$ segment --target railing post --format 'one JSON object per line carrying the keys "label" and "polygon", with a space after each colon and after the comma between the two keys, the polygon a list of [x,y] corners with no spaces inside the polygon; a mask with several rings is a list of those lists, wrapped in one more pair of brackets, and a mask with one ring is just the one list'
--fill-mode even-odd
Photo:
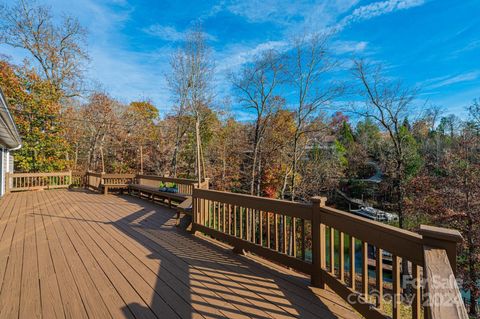
{"label": "railing post", "polygon": [[425,225],[421,225],[418,233],[422,235],[423,239],[423,245],[426,246],[438,248],[442,248],[446,250],[449,261],[454,274],[457,275],[457,244],[463,241],[461,234],[456,230],[437,227]]}
{"label": "railing post", "polygon": [[194,236],[196,233],[196,225],[198,224],[199,216],[198,216],[200,212],[201,206],[198,204],[200,204],[200,200],[197,198],[195,192],[196,186],[194,183],[192,193],[192,224],[190,233],[191,232]]}
{"label": "railing post", "polygon": [[209,189],[209,184],[210,178],[204,178],[204,187],[202,188],[206,189]]}
{"label": "railing post", "polygon": [[325,247],[325,226],[321,220],[321,207],[325,207],[326,198],[316,196],[311,199],[312,201],[312,262],[311,285],[317,287],[324,289],[325,288],[325,284],[323,276],[323,270],[326,264],[325,255],[326,250]]}
{"label": "railing post", "polygon": [[8,172],[6,173],[5,174],[5,194],[11,193],[10,192],[10,173]]}

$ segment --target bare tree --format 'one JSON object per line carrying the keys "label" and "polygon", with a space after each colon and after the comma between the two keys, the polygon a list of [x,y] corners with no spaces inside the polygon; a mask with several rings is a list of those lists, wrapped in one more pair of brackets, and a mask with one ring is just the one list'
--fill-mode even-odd
{"label": "bare tree", "polygon": [[6,6],[0,6],[0,43],[4,43],[13,47],[27,50],[35,61],[44,77],[52,83],[54,88],[65,97],[71,97],[79,94],[83,72],[82,65],[89,57],[84,49],[86,33],[85,29],[80,25],[77,19],[65,16],[60,24],[55,24],[51,11],[48,7],[38,5],[33,1],[21,0],[15,5],[10,7]]}
{"label": "bare tree", "polygon": [[170,60],[170,65],[172,72],[166,75],[166,79],[172,94],[175,98],[176,105],[175,108],[175,115],[176,119],[175,124],[176,125],[175,132],[175,143],[171,163],[171,173],[175,178],[177,175],[178,155],[180,146],[180,142],[186,131],[183,119],[187,105],[188,92],[189,88],[188,84],[187,65],[185,53],[180,49],[173,53]]}
{"label": "bare tree", "polygon": [[[211,82],[213,78],[214,69],[210,54],[210,50],[207,46],[204,33],[201,30],[200,26],[195,26],[195,28],[187,34],[183,47],[172,56],[171,64],[172,72],[167,78],[171,91],[175,97],[178,108],[178,114],[180,117],[187,113],[192,116],[195,122],[196,160],[196,173],[199,181],[203,180],[205,169],[204,165],[200,130],[200,126],[203,109],[204,110],[212,100],[211,89]],[[175,151],[173,161],[174,171],[176,171],[176,159],[182,130],[179,125],[177,128],[176,143],[177,151]]]}
{"label": "bare tree", "polygon": [[281,72],[283,67],[278,53],[272,50],[268,50],[256,57],[252,63],[246,64],[238,74],[233,74],[230,76],[234,90],[239,101],[246,109],[253,110],[255,115],[252,143],[252,163],[250,175],[250,194],[255,194],[260,195],[261,177],[261,167],[259,158],[261,151],[261,144],[267,127],[274,111],[282,100],[275,96],[275,90],[281,81],[280,80]]}
{"label": "bare tree", "polygon": [[473,102],[467,109],[471,118],[472,122],[477,128],[478,129],[480,129],[480,100],[476,99]]}
{"label": "bare tree", "polygon": [[355,112],[365,117],[374,119],[383,130],[387,133],[393,149],[392,153],[387,156],[393,165],[390,172],[392,179],[394,190],[397,196],[397,210],[399,217],[399,224],[400,228],[404,228],[404,211],[405,183],[407,176],[406,170],[410,154],[409,144],[409,140],[404,130],[403,123],[404,120],[412,109],[412,104],[417,93],[416,89],[406,88],[399,82],[395,82],[391,81],[382,75],[382,71],[380,66],[367,66],[362,60],[354,62],[353,73],[360,83],[361,88],[359,93],[365,97],[365,102],[364,107],[354,107]]}
{"label": "bare tree", "polygon": [[286,70],[288,82],[293,86],[296,97],[295,116],[295,129],[292,138],[292,157],[289,171],[291,175],[290,185],[291,199],[294,202],[296,195],[296,179],[298,168],[298,160],[302,155],[307,141],[303,140],[303,145],[300,145],[302,140],[311,128],[309,124],[312,117],[316,116],[319,110],[328,105],[343,92],[343,85],[329,80],[328,75],[339,64],[337,60],[331,57],[328,51],[329,35],[327,34],[318,33],[298,38],[294,40],[294,47],[289,56],[289,62]]}

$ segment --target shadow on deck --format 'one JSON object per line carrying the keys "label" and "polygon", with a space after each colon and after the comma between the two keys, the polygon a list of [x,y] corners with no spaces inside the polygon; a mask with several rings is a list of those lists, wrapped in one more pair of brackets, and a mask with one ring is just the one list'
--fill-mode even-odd
{"label": "shadow on deck", "polygon": [[175,211],[131,196],[106,196],[79,190],[56,190],[52,191],[15,193],[0,201],[0,318],[64,317],[119,318],[353,318],[359,317],[340,297],[328,290],[308,288],[308,278],[280,267],[260,262],[255,258],[233,254],[228,248],[189,234],[175,226]]}

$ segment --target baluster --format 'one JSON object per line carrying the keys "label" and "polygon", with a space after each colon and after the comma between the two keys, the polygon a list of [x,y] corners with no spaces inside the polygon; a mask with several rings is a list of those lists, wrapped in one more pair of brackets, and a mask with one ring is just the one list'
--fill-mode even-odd
{"label": "baluster", "polygon": [[232,212],[232,205],[230,204],[228,204],[228,217],[229,215],[228,224],[228,231],[230,235],[234,234],[232,232],[233,219]]}
{"label": "baluster", "polygon": [[400,319],[400,310],[401,300],[400,295],[401,289],[400,266],[400,258],[396,255],[392,256],[392,276],[393,286],[392,315],[393,319]]}
{"label": "baluster", "polygon": [[368,299],[368,243],[363,241],[362,242],[362,292],[366,302]]}
{"label": "baluster", "polygon": [[[226,210],[226,205],[227,204],[223,203],[223,219],[222,230],[225,234],[226,230],[226,219],[227,221],[226,215],[227,211]],[[228,228],[227,229],[228,231]]]}
{"label": "baluster", "polygon": [[257,217],[257,213],[255,209],[251,209],[251,221],[250,219],[251,225],[251,239],[253,243],[256,243],[257,236],[256,235]]}
{"label": "baluster", "polygon": [[339,272],[340,270],[339,276],[340,281],[343,282],[345,281],[344,271],[345,265],[344,267],[345,262],[344,247],[344,234],[343,232],[339,232]]}
{"label": "baluster", "polygon": [[239,224],[240,225],[239,234],[240,238],[244,239],[243,238],[243,207],[239,207],[239,219],[240,217]]}
{"label": "baluster", "polygon": [[234,220],[234,236],[237,237],[237,232],[238,234],[237,229],[237,206],[235,205],[233,206]]}
{"label": "baluster", "polygon": [[216,225],[219,223],[216,223],[217,216],[216,213],[216,206],[217,202],[216,201],[212,201],[211,208],[212,225],[211,227],[214,229],[216,229]]}
{"label": "baluster", "polygon": [[193,230],[195,226],[193,225],[198,224],[198,208],[199,210],[198,203],[198,198],[193,198],[193,203],[192,201],[193,209],[193,223],[192,228]]}
{"label": "baluster", "polygon": [[283,230],[282,228],[283,234],[283,250],[282,252],[286,254],[287,252],[287,216],[285,215],[283,215]]}
{"label": "baluster", "polygon": [[382,306],[383,298],[383,251],[381,248],[377,248],[376,259],[376,286],[377,294],[376,303],[376,307],[379,308]]}
{"label": "baluster", "polygon": [[266,212],[267,228],[267,246],[270,250],[271,246],[271,227],[270,223],[271,223],[270,217],[270,213],[268,212]]}
{"label": "baluster", "polygon": [[279,231],[278,226],[279,228],[278,222],[279,224],[278,217],[277,213],[274,213],[274,240],[275,250],[278,251],[279,249]]}
{"label": "baluster", "polygon": [[205,199],[201,198],[199,204],[199,216],[198,214],[199,220],[199,224],[204,226],[204,217],[205,203]]}
{"label": "baluster", "polygon": [[333,275],[335,275],[335,267],[334,263],[335,259],[335,252],[334,248],[335,238],[335,229],[332,227],[330,227],[330,248],[330,272]]}
{"label": "baluster", "polygon": [[209,226],[208,223],[209,223],[208,216],[209,212],[208,214],[209,208],[209,200],[205,199],[204,202],[205,206],[204,215],[204,226]]}
{"label": "baluster", "polygon": [[249,210],[251,211],[251,239],[253,243],[256,243],[257,236],[256,235],[257,215],[257,211],[254,209]]}
{"label": "baluster", "polygon": [[291,228],[292,234],[289,235],[291,235],[292,243],[291,242],[292,248],[292,254],[295,258],[297,254],[296,239],[296,219],[295,217],[291,217]]}
{"label": "baluster", "polygon": [[259,214],[259,241],[261,246],[263,246],[263,213],[260,209]]}
{"label": "baluster", "polygon": [[412,307],[412,319],[419,319],[421,316],[421,308],[422,304],[421,299],[421,285],[420,270],[420,266],[412,263],[412,268],[414,280],[414,293]]}
{"label": "baluster", "polygon": [[353,290],[357,289],[356,288],[356,283],[355,264],[355,238],[352,236],[350,236],[349,250],[350,256],[349,255],[350,259],[350,288]]}
{"label": "baluster", "polygon": [[211,211],[212,219],[213,223],[212,228],[216,230],[217,228],[217,214],[216,209],[217,203],[216,201],[212,201],[212,213]]}
{"label": "baluster", "polygon": [[220,209],[221,211],[221,204],[220,202],[216,202],[216,206],[217,220],[217,230],[220,231],[221,227],[220,228],[221,221],[221,217],[220,213],[221,215]]}
{"label": "baluster", "polygon": [[300,220],[301,224],[301,252],[302,260],[306,260],[306,254],[305,237],[305,220],[303,219]]}
{"label": "baluster", "polygon": [[250,221],[249,223],[250,218],[249,213],[250,213],[249,208],[245,208],[245,236],[247,241],[251,240],[250,239]]}

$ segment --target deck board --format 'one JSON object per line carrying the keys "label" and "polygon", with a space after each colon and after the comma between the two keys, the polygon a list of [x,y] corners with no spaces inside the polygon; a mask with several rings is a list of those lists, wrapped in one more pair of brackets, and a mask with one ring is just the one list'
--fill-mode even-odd
{"label": "deck board", "polygon": [[359,318],[357,314],[339,297],[329,290],[312,289],[308,287],[308,278],[293,272],[248,256],[238,256],[223,246],[189,234],[175,227],[175,211],[139,198],[127,196],[101,195],[91,192],[76,190],[51,190],[9,194],[0,200],[0,318],[239,318]]}

